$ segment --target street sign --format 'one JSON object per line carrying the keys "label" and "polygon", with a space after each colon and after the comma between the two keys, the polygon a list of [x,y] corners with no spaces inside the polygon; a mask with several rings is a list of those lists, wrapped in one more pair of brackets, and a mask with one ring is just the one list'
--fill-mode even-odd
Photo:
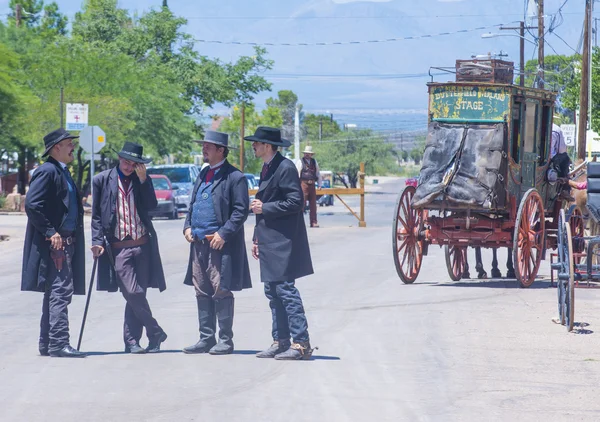
{"label": "street sign", "polygon": [[87,127],[88,123],[88,104],[74,104],[66,103],[66,131],[80,131]]}
{"label": "street sign", "polygon": [[592,130],[588,130],[586,133],[586,142],[587,152],[588,158],[591,158],[591,153],[595,153],[600,152],[600,135]]}
{"label": "street sign", "polygon": [[[95,153],[94,156],[94,160],[96,161],[100,161],[101,159],[101,155],[97,153]],[[91,159],[91,154],[87,153],[85,155],[84,153],[83,159],[87,161]]]}
{"label": "street sign", "polygon": [[[102,129],[97,126],[86,126],[80,133],[79,145],[85,152],[90,153],[91,156],[95,157],[97,152],[99,152],[106,144],[106,136]],[[95,160],[90,160],[90,179],[92,180],[94,176],[95,166]],[[93,195],[93,183],[90,188]]]}
{"label": "street sign", "polygon": [[97,126],[87,126],[81,131],[80,135],[79,144],[82,149],[87,152],[90,153],[94,152],[95,153],[100,151],[106,144],[106,138],[105,134],[102,129]]}
{"label": "street sign", "polygon": [[567,146],[576,146],[576,125],[574,124],[564,124],[560,126],[560,127],[563,133],[564,138]]}

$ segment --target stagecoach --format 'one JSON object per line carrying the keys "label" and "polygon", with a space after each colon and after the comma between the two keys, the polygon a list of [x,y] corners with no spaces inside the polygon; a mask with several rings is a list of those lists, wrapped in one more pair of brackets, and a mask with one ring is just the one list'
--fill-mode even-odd
{"label": "stagecoach", "polygon": [[404,283],[413,283],[417,278],[430,245],[444,246],[449,276],[456,281],[460,280],[466,265],[467,247],[506,248],[512,251],[516,277],[522,287],[529,287],[534,281],[547,248],[556,248],[558,217],[562,205],[558,183],[548,176],[551,169],[550,153],[553,111],[556,93],[512,84],[512,63],[494,60],[484,61],[457,61],[457,81],[444,83],[428,82],[429,102],[427,141],[417,186],[406,186],[398,196],[393,223],[393,255],[397,273]]}

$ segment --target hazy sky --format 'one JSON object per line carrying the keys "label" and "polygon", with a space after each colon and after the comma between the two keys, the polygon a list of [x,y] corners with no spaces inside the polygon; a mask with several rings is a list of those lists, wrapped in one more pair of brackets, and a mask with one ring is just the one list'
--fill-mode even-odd
{"label": "hazy sky", "polygon": [[[426,75],[431,66],[452,67],[457,59],[490,52],[505,52],[518,65],[519,40],[516,36],[482,39],[481,34],[491,32],[507,35],[515,33],[493,29],[471,29],[499,24],[519,25],[515,21],[523,21],[528,0],[374,0],[370,1],[348,0],[217,0],[187,1],[169,0],[169,6],[173,12],[188,19],[186,30],[197,39],[231,42],[288,43],[324,43],[381,40],[437,34],[447,32],[452,34],[401,41],[344,45],[268,46],[269,57],[276,61],[268,79],[274,83],[273,90],[293,89],[306,109],[312,111],[368,110],[372,113],[385,113],[399,109],[427,109]],[[585,2],[581,0],[545,0],[546,24],[555,16],[554,32],[547,35],[546,54],[553,54],[552,47],[560,54],[570,54],[579,47]],[[197,49],[204,55],[230,61],[241,55],[253,55],[252,47],[247,45],[197,43]],[[162,4],[162,0],[121,0],[119,6],[139,14]],[[81,0],[57,0],[61,10],[71,18],[82,6]],[[526,43],[526,60],[538,56],[533,44]],[[8,0],[0,0],[0,14],[8,11]],[[259,105],[272,93],[268,93],[257,98]],[[451,80],[455,75],[449,74],[435,80]],[[564,2],[562,20],[556,13]],[[473,30],[465,33],[452,33],[460,30]],[[529,40],[536,41],[531,34],[527,34]]]}

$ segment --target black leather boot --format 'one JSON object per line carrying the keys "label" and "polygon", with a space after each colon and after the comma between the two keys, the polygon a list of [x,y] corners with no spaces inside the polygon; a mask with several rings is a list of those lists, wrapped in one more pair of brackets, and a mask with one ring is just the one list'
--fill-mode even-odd
{"label": "black leather boot", "polygon": [[200,296],[196,296],[197,302],[200,337],[199,341],[194,345],[184,348],[183,352],[188,354],[207,353],[216,344],[215,337],[215,329],[216,321],[214,301],[210,297]]}
{"label": "black leather boot", "polygon": [[220,355],[231,354],[235,348],[232,340],[233,334],[232,325],[233,327],[234,307],[234,297],[232,296],[215,301],[216,316],[219,324],[219,341],[215,346],[210,349],[209,353],[213,355]]}

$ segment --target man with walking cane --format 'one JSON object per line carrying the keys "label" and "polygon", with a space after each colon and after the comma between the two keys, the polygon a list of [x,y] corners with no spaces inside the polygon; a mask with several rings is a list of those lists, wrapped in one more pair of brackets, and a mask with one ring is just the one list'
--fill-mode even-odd
{"label": "man with walking cane", "polygon": [[[119,288],[126,301],[123,332],[125,352],[138,354],[159,352],[161,343],[167,339],[167,335],[153,316],[145,294],[148,287],[158,288],[161,292],[167,288],[158,247],[157,235],[147,212],[157,207],[157,201],[151,178],[147,177],[145,165],[152,161],[143,157],[143,146],[127,141],[119,154],[119,163],[117,167],[101,172],[93,178],[92,229],[92,250],[94,257],[99,259],[98,266],[98,290],[116,292]],[[148,348],[144,349],[139,344],[144,326],[149,340]]]}
{"label": "man with walking cane", "polygon": [[[184,226],[184,236],[190,244],[190,255],[185,284],[194,286],[197,301],[200,339],[196,344],[182,349],[186,353],[209,353],[213,355],[223,355],[232,353],[234,349],[233,336],[234,297],[232,292],[252,287],[244,237],[244,224],[249,213],[249,201],[247,180],[243,173],[231,165],[227,160],[229,150],[227,134],[213,131],[207,131],[204,140],[198,142],[202,143],[204,161],[209,164],[199,175],[192,194],[188,213]],[[219,327],[218,344],[215,337],[217,319]]]}
{"label": "man with walking cane", "polygon": [[77,358],[87,355],[72,348],[69,343],[69,333],[68,308],[73,294],[81,295],[85,294],[85,247],[83,225],[83,208],[80,194],[66,165],[73,161],[74,139],[79,137],[70,134],[63,129],[57,129],[44,137],[45,149],[43,157],[50,155],[48,160],[35,171],[31,180],[25,206],[28,218],[24,247],[21,290],[44,292],[42,315],[40,324],[39,353],[43,356]]}

